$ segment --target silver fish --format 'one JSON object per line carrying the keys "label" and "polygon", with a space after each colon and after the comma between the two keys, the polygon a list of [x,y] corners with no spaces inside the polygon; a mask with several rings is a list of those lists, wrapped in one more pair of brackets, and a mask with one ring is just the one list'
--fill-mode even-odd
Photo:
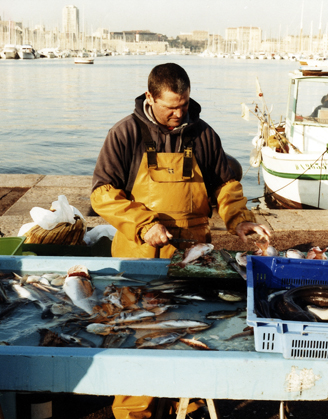
{"label": "silver fish", "polygon": [[195,261],[201,257],[205,255],[211,253],[214,248],[213,244],[207,243],[200,243],[191,247],[185,251],[183,261],[179,263],[181,267],[185,267],[186,265]]}
{"label": "silver fish", "polygon": [[95,291],[93,286],[90,280],[83,276],[67,276],[63,285],[63,289],[68,297],[72,300],[73,304],[87,312],[89,314],[93,314],[93,309],[96,303]]}
{"label": "silver fish", "polygon": [[153,348],[154,349],[163,348],[173,344],[181,338],[187,333],[184,332],[157,332],[148,334],[136,340],[136,347],[139,349]]}
{"label": "silver fish", "polygon": [[123,276],[124,272],[114,275],[92,275],[92,278],[95,279],[103,279],[113,281],[126,281],[135,282],[143,284],[145,284],[148,282],[140,280],[139,279],[129,278]]}
{"label": "silver fish", "polygon": [[126,323],[133,322],[145,319],[146,318],[155,317],[156,314],[154,312],[143,309],[136,309],[138,310],[133,310],[123,311],[116,315],[113,320],[111,320],[106,324],[111,324]]}
{"label": "silver fish", "polygon": [[225,301],[230,302],[235,302],[242,301],[246,299],[246,295],[243,293],[232,291],[221,290],[219,291],[218,292],[218,297]]}
{"label": "silver fish", "polygon": [[[173,330],[194,330],[192,331],[200,330],[204,330],[210,327],[211,325],[207,323],[198,321],[190,320],[181,319],[177,320],[165,320],[152,322],[134,323],[128,326],[133,329],[151,329],[158,330],[156,329]],[[114,330],[127,326],[121,325],[123,326],[114,326]]]}
{"label": "silver fish", "polygon": [[305,259],[306,257],[302,252],[297,249],[289,249],[285,252],[284,256],[287,258]]}
{"label": "silver fish", "polygon": [[237,310],[221,310],[210,312],[207,315],[206,313],[206,318],[209,319],[215,320],[222,319],[230,318],[236,316],[242,312],[243,310],[240,308],[235,309]]}

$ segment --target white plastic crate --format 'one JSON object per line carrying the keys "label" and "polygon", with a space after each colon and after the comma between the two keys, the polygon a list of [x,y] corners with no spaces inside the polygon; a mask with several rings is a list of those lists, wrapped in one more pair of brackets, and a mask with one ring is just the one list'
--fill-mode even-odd
{"label": "white plastic crate", "polygon": [[254,328],[255,350],[261,352],[282,353],[286,359],[315,359],[328,360],[328,323],[322,322],[289,321],[278,319],[259,317],[255,311],[255,301],[254,292],[257,286],[264,283],[268,288],[289,289],[304,285],[328,285],[328,261],[318,260],[292,259],[277,257],[247,256],[247,324]]}

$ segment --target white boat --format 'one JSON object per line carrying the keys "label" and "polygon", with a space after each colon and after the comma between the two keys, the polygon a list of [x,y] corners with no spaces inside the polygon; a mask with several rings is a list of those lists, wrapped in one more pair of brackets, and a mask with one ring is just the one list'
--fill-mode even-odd
{"label": "white boat", "polygon": [[10,44],[6,44],[0,54],[2,59],[17,59],[18,57],[18,51],[16,45]]}
{"label": "white boat", "polygon": [[27,44],[25,45],[20,45],[18,48],[18,54],[20,59],[33,59],[35,58],[33,46]]}
{"label": "white boat", "polygon": [[40,57],[41,58],[56,58],[56,56],[54,48],[44,48],[39,51]]}
{"label": "white boat", "polygon": [[94,64],[94,58],[90,56],[87,52],[82,52],[78,53],[77,57],[75,57],[74,62],[76,64]]}
{"label": "white boat", "polygon": [[323,209],[328,209],[328,101],[323,107],[324,99],[327,94],[328,72],[324,71],[303,69],[290,73],[289,95],[288,99],[286,119],[285,123],[273,125],[270,115],[263,98],[263,93],[259,94],[263,101],[263,111],[256,110],[259,121],[259,130],[253,141],[254,148],[251,154],[250,164],[255,167],[262,166],[262,172],[265,188],[266,199],[272,198],[284,208]]}

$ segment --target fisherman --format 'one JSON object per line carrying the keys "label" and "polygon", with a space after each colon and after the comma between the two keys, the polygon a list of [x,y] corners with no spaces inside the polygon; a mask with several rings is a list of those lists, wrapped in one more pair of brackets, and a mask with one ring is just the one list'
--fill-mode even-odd
{"label": "fisherman", "polygon": [[319,111],[319,110],[324,109],[328,109],[328,94],[326,95],[324,95],[321,100],[321,105],[317,106],[314,110],[310,116],[311,117],[315,118],[318,117]]}
{"label": "fisherman", "polygon": [[[91,199],[93,210],[117,229],[112,245],[112,257],[171,258],[176,248],[182,249],[188,247],[190,243],[176,243],[171,239],[184,239],[207,243],[211,241],[209,222],[212,198],[216,201],[218,211],[229,232],[237,235],[246,243],[248,234],[257,233],[268,240],[270,233],[266,226],[255,223],[255,217],[246,207],[247,198],[243,196],[242,187],[229,163],[218,135],[208,124],[199,117],[201,106],[190,97],[190,80],[185,70],[177,64],[167,63],[153,67],[148,79],[148,91],[135,99],[135,112],[115,124],[110,130],[99,155],[94,172]],[[153,409],[154,398],[145,396],[138,397],[115,396],[113,412],[116,419],[145,419],[150,417]],[[190,414],[201,405],[197,402],[189,405],[188,412],[192,418],[203,417],[203,407]]]}

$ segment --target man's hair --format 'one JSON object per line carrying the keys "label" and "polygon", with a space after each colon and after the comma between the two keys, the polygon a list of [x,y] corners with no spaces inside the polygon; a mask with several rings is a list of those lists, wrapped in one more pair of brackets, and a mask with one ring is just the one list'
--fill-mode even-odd
{"label": "man's hair", "polygon": [[163,91],[170,91],[181,95],[187,91],[187,89],[190,89],[190,80],[185,70],[180,66],[174,63],[165,63],[157,66],[153,68],[149,75],[148,80],[148,90],[151,94],[154,99],[160,97]]}

